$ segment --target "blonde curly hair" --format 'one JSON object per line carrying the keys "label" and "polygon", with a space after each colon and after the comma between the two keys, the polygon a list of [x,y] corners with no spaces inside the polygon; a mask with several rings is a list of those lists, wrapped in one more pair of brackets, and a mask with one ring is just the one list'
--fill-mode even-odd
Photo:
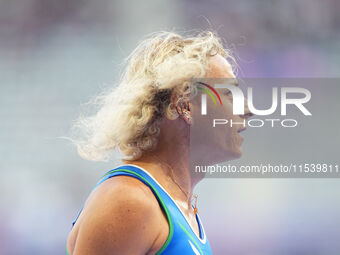
{"label": "blonde curly hair", "polygon": [[77,137],[71,141],[76,145],[79,155],[85,159],[97,161],[108,161],[111,151],[117,148],[127,157],[125,161],[135,160],[142,156],[143,151],[152,150],[157,144],[160,127],[160,122],[170,102],[170,95],[175,90],[179,93],[184,93],[184,88],[190,79],[194,77],[204,77],[207,71],[209,56],[219,54],[226,58],[234,59],[228,50],[224,49],[221,40],[215,33],[209,31],[197,33],[193,36],[182,36],[174,32],[160,32],[154,33],[140,43],[127,59],[127,65],[117,86],[108,89],[90,100],[89,104],[100,105],[98,110],[94,115],[78,117],[72,127]]}

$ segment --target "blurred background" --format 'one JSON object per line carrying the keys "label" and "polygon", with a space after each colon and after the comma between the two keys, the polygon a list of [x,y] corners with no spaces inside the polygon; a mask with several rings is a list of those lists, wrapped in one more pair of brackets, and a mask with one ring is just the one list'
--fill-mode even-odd
{"label": "blurred background", "polygon": [[[146,34],[162,30],[180,31],[215,29],[233,51],[240,66],[239,77],[339,77],[340,58],[340,0],[261,1],[187,0],[160,1],[68,0],[0,0],[0,192],[0,253],[9,255],[16,254],[66,254],[66,240],[73,220],[100,176],[118,164],[119,155],[110,163],[89,162],[80,158],[72,145],[57,137],[69,135],[70,125],[83,109],[82,105],[104,87],[114,86],[122,69],[122,62]],[[199,212],[210,240],[214,254],[278,255],[291,254],[340,254],[340,244],[336,241],[340,239],[340,183],[338,179],[207,179],[197,186]],[[272,146],[271,137],[246,136],[243,158],[259,155],[265,156]],[[334,136],[338,138],[340,133],[334,132]],[[319,146],[316,150],[328,150]],[[272,153],[270,157],[281,157]],[[339,117],[336,113],[329,118]]]}

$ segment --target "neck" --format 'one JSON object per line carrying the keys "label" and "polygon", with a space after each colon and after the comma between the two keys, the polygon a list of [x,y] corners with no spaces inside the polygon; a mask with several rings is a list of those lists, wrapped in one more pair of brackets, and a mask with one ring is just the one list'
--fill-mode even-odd
{"label": "neck", "polygon": [[187,160],[182,153],[181,157],[176,158],[176,155],[172,154],[164,154],[160,151],[156,151],[145,154],[141,159],[144,163],[147,162],[153,166],[149,167],[148,168],[156,178],[158,177],[162,185],[175,200],[186,203],[190,209],[193,191],[195,185],[189,169]]}
{"label": "neck", "polygon": [[155,153],[150,155],[149,155],[153,160],[160,168],[163,173],[167,178],[169,180],[168,184],[173,187],[173,189],[178,191],[178,188],[181,192],[177,196],[183,199],[180,199],[186,201],[189,203],[191,200],[192,195],[195,184],[194,183],[188,167],[187,166],[186,160],[180,160],[175,161],[171,160],[167,157]]}
{"label": "neck", "polygon": [[[181,137],[171,132],[171,127],[167,130],[170,132],[164,132],[159,135],[157,148],[149,152],[144,152],[142,157],[135,161],[129,162],[144,167],[162,184],[162,185],[173,198],[181,203],[186,203],[185,207],[190,208],[191,209],[193,190],[196,184],[201,180],[192,175],[190,170],[189,163],[189,136],[187,132],[182,132],[183,136]],[[173,124],[173,122],[165,124],[168,126]]]}

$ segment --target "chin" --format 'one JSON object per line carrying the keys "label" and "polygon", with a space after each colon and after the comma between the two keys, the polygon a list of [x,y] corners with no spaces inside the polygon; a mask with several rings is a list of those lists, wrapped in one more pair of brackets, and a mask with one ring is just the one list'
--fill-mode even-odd
{"label": "chin", "polygon": [[241,148],[240,150],[236,152],[236,159],[241,158],[243,153],[242,152]]}
{"label": "chin", "polygon": [[223,160],[226,161],[234,160],[240,158],[242,155],[242,149],[241,145],[230,145],[226,148],[224,148]]}
{"label": "chin", "polygon": [[234,160],[240,158],[242,156],[242,152],[241,150],[237,151],[229,151],[231,150],[227,151],[224,154],[217,158],[212,162],[210,162],[210,164],[214,164],[223,163],[225,162]]}
{"label": "chin", "polygon": [[233,153],[230,153],[231,158],[230,160],[238,159],[242,156],[243,152],[242,154],[242,149],[240,146],[239,148],[235,148],[232,152]]}

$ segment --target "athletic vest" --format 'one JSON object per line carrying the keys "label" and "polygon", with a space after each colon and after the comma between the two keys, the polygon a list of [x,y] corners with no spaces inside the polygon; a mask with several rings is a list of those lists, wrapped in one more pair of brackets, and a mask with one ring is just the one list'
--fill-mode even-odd
{"label": "athletic vest", "polygon": [[[106,180],[115,176],[121,175],[134,177],[141,181],[151,189],[165,213],[169,224],[169,229],[170,229],[168,237],[164,244],[156,254],[171,255],[176,255],[180,254],[187,255],[210,255],[212,254],[209,242],[205,233],[203,225],[197,212],[196,217],[199,228],[199,236],[194,232],[184,215],[176,203],[162,186],[144,169],[135,165],[123,165],[107,172],[96,185],[91,192],[99,185]],[[82,208],[75,219],[72,223],[72,228],[78,218],[83,208]]]}

